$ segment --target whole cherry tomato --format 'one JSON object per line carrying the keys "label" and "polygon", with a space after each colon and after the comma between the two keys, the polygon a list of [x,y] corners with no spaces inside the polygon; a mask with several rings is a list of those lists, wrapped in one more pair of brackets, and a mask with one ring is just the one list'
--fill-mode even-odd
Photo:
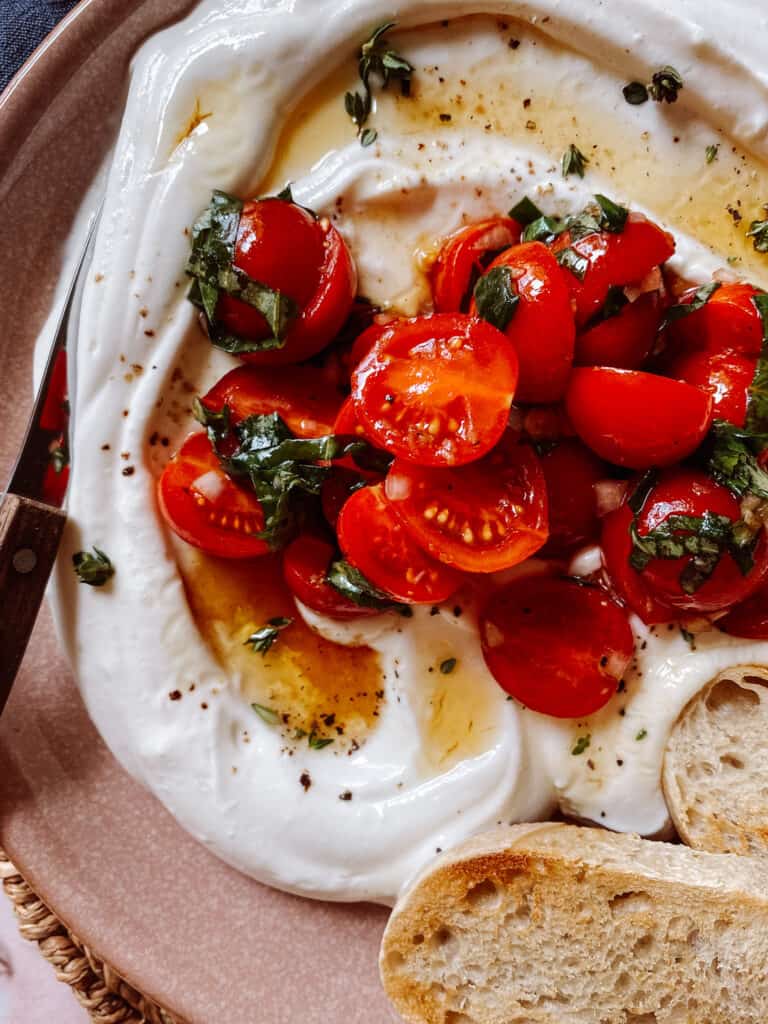
{"label": "whole cherry tomato", "polygon": [[670,465],[690,455],[702,442],[712,423],[712,399],[706,392],[682,382],[644,372],[602,367],[581,367],[573,370],[566,397],[566,410],[577,433],[590,448],[609,462],[636,469]]}
{"label": "whole cherry tomato", "polygon": [[241,366],[229,372],[202,398],[203,405],[213,411],[220,411],[225,405],[229,406],[233,423],[254,415],[261,415],[277,412],[297,437],[319,437],[333,433],[333,425],[342,403],[341,395],[330,388],[318,370],[309,366],[261,368],[250,366]]}
{"label": "whole cherry tomato", "polygon": [[594,539],[599,535],[600,525],[598,517],[595,485],[609,475],[606,465],[578,440],[564,440],[540,456],[541,466],[545,476],[548,498],[549,520],[549,538],[542,553],[556,556],[565,555],[578,545]]}
{"label": "whole cherry tomato", "polygon": [[237,484],[225,474],[206,434],[200,431],[188,437],[177,454],[167,465],[158,482],[158,498],[160,510],[171,529],[186,542],[210,554],[224,558],[239,559],[251,558],[268,552],[268,545],[257,536],[265,524],[261,505],[254,494]]}
{"label": "whole cherry tomato", "polygon": [[435,312],[458,312],[466,310],[475,281],[482,273],[490,255],[497,253],[519,242],[521,229],[517,222],[505,217],[495,217],[462,228],[445,241],[430,274]]}
{"label": "whole cherry tomato", "polygon": [[[699,309],[673,322],[669,329],[672,344],[706,349],[712,353],[733,352],[746,356],[758,357],[761,351],[763,339],[763,326],[762,319],[753,300],[761,292],[752,285],[744,283],[720,284]],[[696,296],[698,289],[693,287],[678,300],[680,305],[691,304]]]}
{"label": "whole cherry tomato", "polygon": [[653,349],[662,315],[662,308],[658,292],[648,292],[622,307],[618,314],[589,327],[577,336],[575,351],[575,364],[582,366],[604,366],[638,370],[644,363]]}
{"label": "whole cherry tomato", "polygon": [[622,232],[601,231],[573,241],[570,232],[562,233],[553,243],[552,248],[555,253],[571,248],[577,256],[586,261],[586,267],[582,277],[566,268],[562,268],[573,302],[577,326],[582,327],[603,308],[610,288],[614,286],[624,286],[641,281],[653,268],[665,262],[675,253],[674,238],[641,214],[630,213]]}
{"label": "whole cherry tomato", "polygon": [[384,495],[383,485],[366,486],[354,492],[342,508],[337,524],[339,544],[346,559],[363,574],[368,581],[397,601],[413,604],[435,604],[447,599],[458,589],[462,577],[452,569],[431,558],[419,547],[394,511]]}
{"label": "whole cherry tomato", "polygon": [[[517,400],[528,403],[543,403],[556,402],[562,398],[573,361],[575,327],[568,292],[561,271],[549,250],[541,242],[531,242],[512,247],[496,258],[487,269],[486,275],[502,267],[508,267],[519,301],[504,332],[515,347],[519,360],[519,381],[517,389]],[[475,315],[479,309],[474,298],[469,312]]]}
{"label": "whole cherry tomato", "polygon": [[647,585],[643,575],[631,567],[630,560],[632,548],[631,528],[634,514],[626,503],[604,517],[601,540],[604,567],[608,584],[617,597],[647,625],[652,625],[671,622],[678,618],[680,613],[657,597]]}
{"label": "whole cherry tomato", "polygon": [[[283,293],[296,302],[299,308],[298,318],[289,326],[283,347],[241,355],[245,361],[267,365],[298,362],[318,352],[330,342],[342,327],[351,309],[356,289],[356,270],[342,237],[327,220],[316,220],[298,205],[274,198],[246,202],[242,211],[235,248],[234,264],[251,278]],[[246,339],[261,340],[271,337],[267,322],[259,311],[237,298],[222,294],[217,307],[217,317],[233,333]]]}
{"label": "whole cherry tomato", "polygon": [[602,589],[555,577],[536,575],[519,578],[491,594],[480,616],[480,632],[484,657],[489,669],[502,688],[531,710],[561,718],[580,718],[596,712],[610,700],[633,655],[634,640],[625,611],[613,602]]}
{"label": "whole cherry tomato", "polygon": [[497,443],[506,426],[518,376],[517,356],[502,334],[486,322],[459,314],[437,314],[394,322],[387,328],[352,374],[352,394],[356,414],[367,435],[381,447],[406,460],[422,465],[447,466],[462,465],[480,458]]}
{"label": "whole cherry tomato", "polygon": [[336,619],[346,620],[378,614],[377,610],[358,605],[344,596],[327,582],[327,573],[336,554],[334,547],[322,538],[309,534],[304,534],[296,538],[286,549],[283,558],[283,574],[288,587],[296,598],[310,609]]}
{"label": "whole cherry tomato", "polygon": [[465,571],[487,573],[514,566],[534,554],[545,542],[548,535],[546,485],[540,462],[532,448],[506,437],[485,459],[467,466],[450,469],[435,469],[415,466],[396,459],[387,476],[385,486],[387,498],[417,543],[437,560]]}
{"label": "whole cherry tomato", "polygon": [[754,379],[757,360],[753,357],[745,356],[732,351],[715,352],[705,349],[682,350],[667,363],[665,371],[669,376],[695,386],[711,395],[713,403],[713,418],[726,420],[738,426],[744,426],[747,410],[749,391]]}

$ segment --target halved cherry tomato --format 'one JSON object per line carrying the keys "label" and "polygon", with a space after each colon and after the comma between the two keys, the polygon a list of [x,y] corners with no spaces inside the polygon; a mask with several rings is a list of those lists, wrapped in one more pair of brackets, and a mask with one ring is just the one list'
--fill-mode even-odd
{"label": "halved cherry tomato", "polygon": [[760,640],[768,640],[768,587],[764,586],[745,601],[739,604],[723,618],[718,620],[717,626],[731,636]]}
{"label": "halved cherry tomato", "polygon": [[435,312],[458,312],[466,310],[475,281],[483,272],[489,256],[515,245],[520,240],[521,228],[517,221],[504,217],[496,217],[463,227],[446,240],[430,273]]}
{"label": "halved cherry tomato", "polygon": [[[299,206],[276,198],[245,202],[240,221],[235,249],[234,265],[260,283],[279,290],[296,302],[301,311],[289,329],[282,348],[244,354],[242,358],[249,362],[272,365],[302,361],[324,348],[342,327],[352,306],[356,288],[356,271],[345,243],[334,227],[326,220],[316,220]],[[238,299],[222,294],[217,309],[217,316],[230,331],[245,338],[260,340],[271,336],[267,322],[259,311]]]}
{"label": "halved cherry tomato", "polygon": [[632,550],[631,529],[633,514],[628,505],[624,504],[604,518],[601,541],[604,567],[610,589],[647,625],[652,625],[671,622],[678,618],[680,613],[654,595],[646,584],[643,575],[632,568],[629,561]]}
{"label": "halved cherry tomato", "polygon": [[[681,584],[681,575],[691,561],[690,554],[674,559],[654,558],[641,573],[644,583],[653,594],[669,606],[691,612],[704,613],[722,610],[742,601],[760,587],[768,575],[768,544],[762,529],[753,556],[755,566],[745,575],[728,551],[723,554],[709,578],[693,593],[686,593]],[[659,527],[671,516],[701,517],[706,513],[725,517],[735,524],[742,518],[739,502],[727,488],[716,483],[704,473],[694,470],[675,468],[662,474],[649,495],[637,519],[638,534],[642,537]],[[690,534],[691,530],[679,529],[674,533],[681,537]]]}
{"label": "halved cherry tomato", "polygon": [[662,307],[658,292],[647,292],[622,308],[619,313],[587,329],[577,336],[575,350],[575,364],[582,366],[604,366],[631,369],[640,369],[653,348],[662,316]]}
{"label": "halved cherry tomato", "polygon": [[402,460],[395,460],[385,481],[386,496],[410,533],[422,548],[441,561],[464,571],[489,573],[519,564],[542,547],[548,537],[546,483],[539,459],[530,447],[505,437],[495,450],[479,462],[453,469],[437,469],[414,466]]}
{"label": "halved cherry tomato", "polygon": [[577,546],[598,537],[600,529],[597,508],[595,485],[609,475],[606,465],[578,440],[565,440],[540,456],[541,466],[546,480],[549,514],[549,538],[543,553],[557,556],[565,554]]}
{"label": "halved cherry tomato", "polygon": [[330,388],[316,369],[308,366],[282,367],[263,369],[251,366],[241,366],[227,373],[202,399],[202,404],[212,411],[220,411],[225,404],[230,407],[234,423],[253,415],[261,415],[277,412],[297,437],[318,437],[331,434],[342,400],[341,395]]}
{"label": "halved cherry tomato", "polygon": [[396,455],[422,466],[460,466],[479,458],[494,446],[505,430],[517,381],[517,356],[502,334],[486,322],[458,314],[437,314],[391,323],[352,374],[352,394],[356,414],[367,435],[377,444]]}
{"label": "halved cherry tomato", "polygon": [[362,488],[353,494],[342,508],[337,524],[339,544],[347,560],[373,584],[397,601],[414,604],[435,604],[447,599],[458,589],[462,578],[457,572],[426,555],[409,534],[385,497],[382,484]]}
{"label": "halved cherry tomato", "polygon": [[610,700],[633,655],[634,638],[625,612],[600,588],[581,585],[572,580],[536,575],[519,578],[491,594],[480,616],[480,629],[483,653],[488,668],[502,688],[531,710],[561,718],[579,718],[596,712]]}
{"label": "halved cherry tomato", "polygon": [[206,434],[201,432],[189,436],[177,454],[167,465],[158,483],[158,498],[160,510],[171,529],[186,542],[209,553],[223,558],[240,559],[251,558],[268,552],[268,545],[256,535],[263,529],[264,519],[261,507],[255,495],[237,484],[225,474]]}
{"label": "halved cherry tomato", "polygon": [[350,367],[352,372],[370,352],[379,339],[393,324],[397,318],[391,319],[385,323],[381,323],[375,322],[363,331],[355,340],[352,347],[350,357]]}
{"label": "halved cherry tomato", "polygon": [[365,431],[358,418],[355,409],[355,404],[352,397],[346,397],[338,411],[333,427],[332,433],[336,435],[357,435],[361,437],[365,437]]}
{"label": "halved cherry tomato", "polygon": [[288,587],[296,598],[309,608],[321,614],[342,620],[346,620],[378,614],[377,610],[355,604],[340,593],[327,582],[327,573],[336,553],[334,547],[322,538],[309,534],[305,534],[295,539],[285,550],[283,564],[283,574]]}
{"label": "halved cherry tomato", "polygon": [[587,260],[587,268],[582,280],[567,268],[562,270],[571,295],[577,326],[583,326],[604,306],[610,286],[625,286],[642,280],[654,267],[663,263],[674,254],[675,244],[672,235],[664,231],[641,214],[630,212],[623,231],[614,233],[604,231],[588,235],[572,243],[570,232],[565,232],[554,241],[552,248],[556,254],[570,247],[580,256]]}
{"label": "halved cherry tomato", "polygon": [[[513,343],[519,359],[520,369],[517,397],[519,401],[530,403],[548,403],[562,399],[573,361],[575,329],[568,291],[560,269],[548,248],[537,241],[509,248],[492,262],[486,273],[502,266],[509,267],[520,300],[506,329],[506,335]],[[476,316],[477,307],[473,299],[469,312]]]}
{"label": "halved cherry tomato", "polygon": [[[669,329],[673,342],[706,349],[715,354],[729,350],[745,356],[760,356],[763,338],[762,319],[752,298],[761,291],[747,283],[729,283],[720,285],[701,308],[674,322]],[[679,304],[684,305],[692,302],[697,290],[693,287],[680,298]]]}
{"label": "halved cherry tomato", "polygon": [[757,359],[732,352],[714,352],[704,349],[696,349],[681,352],[668,363],[665,371],[670,377],[687,382],[710,394],[713,401],[713,415],[715,419],[724,419],[738,426],[744,426],[750,387],[754,379]]}
{"label": "halved cherry tomato", "polygon": [[39,426],[41,430],[52,432],[61,432],[66,428],[68,420],[67,395],[67,359],[66,350],[60,349],[56,355],[52,370],[50,381],[39,419]]}
{"label": "halved cherry tomato", "polygon": [[583,441],[605,460],[623,466],[638,469],[669,465],[688,456],[700,445],[712,423],[712,399],[707,393],[686,383],[643,372],[612,368],[582,367],[573,370],[566,395],[566,409],[576,431]]}
{"label": "halved cherry tomato", "polygon": [[353,468],[354,463],[351,457],[347,457],[340,463],[335,463],[330,469],[322,485],[321,496],[321,501],[323,513],[329,525],[335,528],[342,508],[350,496],[367,482],[375,482],[378,478],[373,474],[365,473],[361,470]]}

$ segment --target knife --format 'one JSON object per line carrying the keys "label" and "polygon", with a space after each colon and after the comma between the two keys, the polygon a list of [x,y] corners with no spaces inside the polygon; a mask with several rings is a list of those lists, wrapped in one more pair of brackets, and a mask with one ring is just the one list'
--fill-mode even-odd
{"label": "knife", "polygon": [[52,453],[59,435],[68,438],[68,412],[63,406],[66,384],[66,341],[71,317],[78,296],[81,273],[88,262],[98,217],[97,213],[91,222],[77,267],[67,291],[46,366],[29,422],[25,438],[0,507],[0,714],[4,707],[28,644],[57,554],[66,520],[66,513],[62,507],[66,488],[55,474],[65,472],[63,456],[59,457],[58,468],[52,466]]}

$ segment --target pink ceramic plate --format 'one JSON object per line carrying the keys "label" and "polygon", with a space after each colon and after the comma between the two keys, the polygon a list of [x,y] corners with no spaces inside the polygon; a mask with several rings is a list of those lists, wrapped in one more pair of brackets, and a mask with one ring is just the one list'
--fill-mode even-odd
{"label": "pink ceramic plate", "polygon": [[[102,744],[88,718],[54,636],[49,614],[44,610],[0,728],[0,841],[36,890],[80,939],[134,986],[192,1024],[384,1024],[398,1020],[386,1003],[377,977],[377,948],[387,913],[382,908],[312,903],[265,888],[227,867],[186,835],[155,799],[128,777]],[[115,132],[121,112],[130,56],[147,35],[180,16],[193,5],[187,0],[85,0],[28,63],[0,102],[0,223],[4,240],[0,292],[0,479],[7,475],[29,411],[32,349],[56,284],[60,250],[83,194]]]}

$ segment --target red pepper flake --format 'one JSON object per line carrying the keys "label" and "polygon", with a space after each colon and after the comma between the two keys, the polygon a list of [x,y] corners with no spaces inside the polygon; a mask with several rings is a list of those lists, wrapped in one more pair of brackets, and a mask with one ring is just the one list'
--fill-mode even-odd
{"label": "red pepper flake", "polygon": [[309,772],[305,771],[301,774],[299,781],[305,792],[308,791],[312,784],[311,776],[310,776]]}

